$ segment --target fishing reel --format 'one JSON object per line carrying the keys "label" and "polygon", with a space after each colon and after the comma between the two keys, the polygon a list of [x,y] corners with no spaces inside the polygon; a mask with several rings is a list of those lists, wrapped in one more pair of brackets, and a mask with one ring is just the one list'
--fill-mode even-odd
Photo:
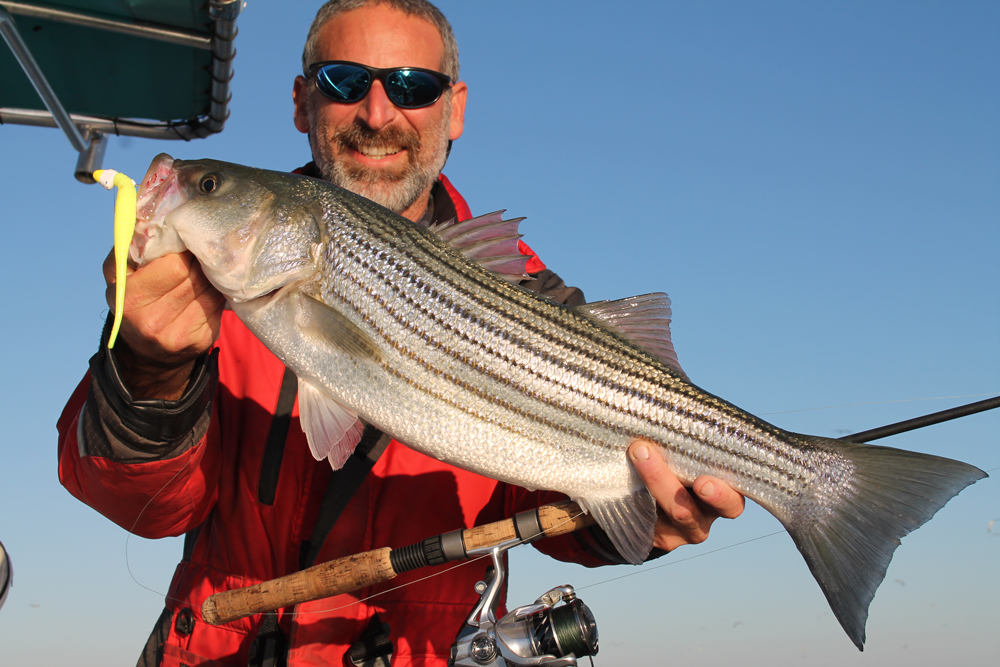
{"label": "fishing reel", "polygon": [[481,597],[457,637],[451,652],[450,667],[512,667],[516,666],[549,667],[576,667],[578,658],[595,655],[598,651],[598,634],[595,620],[589,608],[577,597],[572,586],[566,585],[551,589],[532,604],[516,608],[497,621],[496,612],[505,575],[502,557],[505,548],[496,547],[490,550],[494,564],[487,572],[486,580],[478,582],[475,588]]}

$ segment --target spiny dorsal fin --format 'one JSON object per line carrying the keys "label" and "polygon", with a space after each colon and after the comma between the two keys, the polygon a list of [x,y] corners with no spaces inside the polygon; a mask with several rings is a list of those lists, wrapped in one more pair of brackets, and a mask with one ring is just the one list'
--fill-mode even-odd
{"label": "spiny dorsal fin", "polygon": [[670,328],[671,314],[669,297],[664,293],[653,293],[611,301],[602,301],[582,305],[578,307],[617,331],[680,373],[683,378],[688,378],[680,366],[671,338]]}
{"label": "spiny dorsal fin", "polygon": [[529,277],[524,270],[529,258],[519,252],[518,241],[522,235],[518,233],[518,225],[524,218],[502,220],[504,210],[494,212],[457,223],[454,219],[438,224],[431,225],[429,229],[437,234],[443,240],[447,241],[469,258],[477,262],[485,268],[498,274],[503,278],[515,284]]}

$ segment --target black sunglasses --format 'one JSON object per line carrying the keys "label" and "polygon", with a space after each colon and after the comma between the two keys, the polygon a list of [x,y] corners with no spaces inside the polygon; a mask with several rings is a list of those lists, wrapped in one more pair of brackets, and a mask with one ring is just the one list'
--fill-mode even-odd
{"label": "black sunglasses", "polygon": [[309,78],[315,73],[317,88],[328,98],[339,103],[355,103],[363,100],[370,90],[374,79],[381,82],[389,100],[396,106],[403,109],[415,109],[430,106],[439,100],[445,88],[453,84],[452,80],[444,74],[433,70],[409,67],[379,69],[348,61],[324,61],[311,64],[309,68]]}

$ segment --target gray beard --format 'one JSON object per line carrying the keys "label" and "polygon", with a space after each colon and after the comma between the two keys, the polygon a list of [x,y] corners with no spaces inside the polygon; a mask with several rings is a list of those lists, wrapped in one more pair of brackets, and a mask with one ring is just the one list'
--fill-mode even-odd
{"label": "gray beard", "polygon": [[[450,126],[451,103],[450,96],[445,98],[445,106],[441,125],[431,130],[423,142],[413,133],[401,133],[385,131],[376,134],[367,128],[353,127],[337,132],[325,142],[317,142],[311,132],[309,137],[315,161],[324,179],[334,184],[371,200],[399,214],[411,207],[419,197],[429,190],[440,174],[447,159],[448,133]],[[410,157],[405,169],[401,174],[387,174],[375,169],[357,166],[349,166],[335,159],[334,144],[344,145],[344,136],[358,137],[359,135],[376,140],[383,136],[393,138],[385,143],[404,145],[407,149]]]}

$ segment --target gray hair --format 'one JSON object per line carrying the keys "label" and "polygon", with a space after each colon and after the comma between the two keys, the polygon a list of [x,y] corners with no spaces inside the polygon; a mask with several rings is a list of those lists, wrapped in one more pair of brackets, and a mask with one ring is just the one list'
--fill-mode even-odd
{"label": "gray hair", "polygon": [[302,57],[303,72],[308,76],[308,68],[315,60],[318,49],[319,35],[321,28],[330,20],[341,14],[367,6],[383,4],[408,15],[424,19],[436,27],[444,44],[444,53],[441,65],[442,72],[454,81],[458,81],[459,69],[458,45],[450,24],[440,10],[427,0],[329,0],[319,10],[309,30]]}

